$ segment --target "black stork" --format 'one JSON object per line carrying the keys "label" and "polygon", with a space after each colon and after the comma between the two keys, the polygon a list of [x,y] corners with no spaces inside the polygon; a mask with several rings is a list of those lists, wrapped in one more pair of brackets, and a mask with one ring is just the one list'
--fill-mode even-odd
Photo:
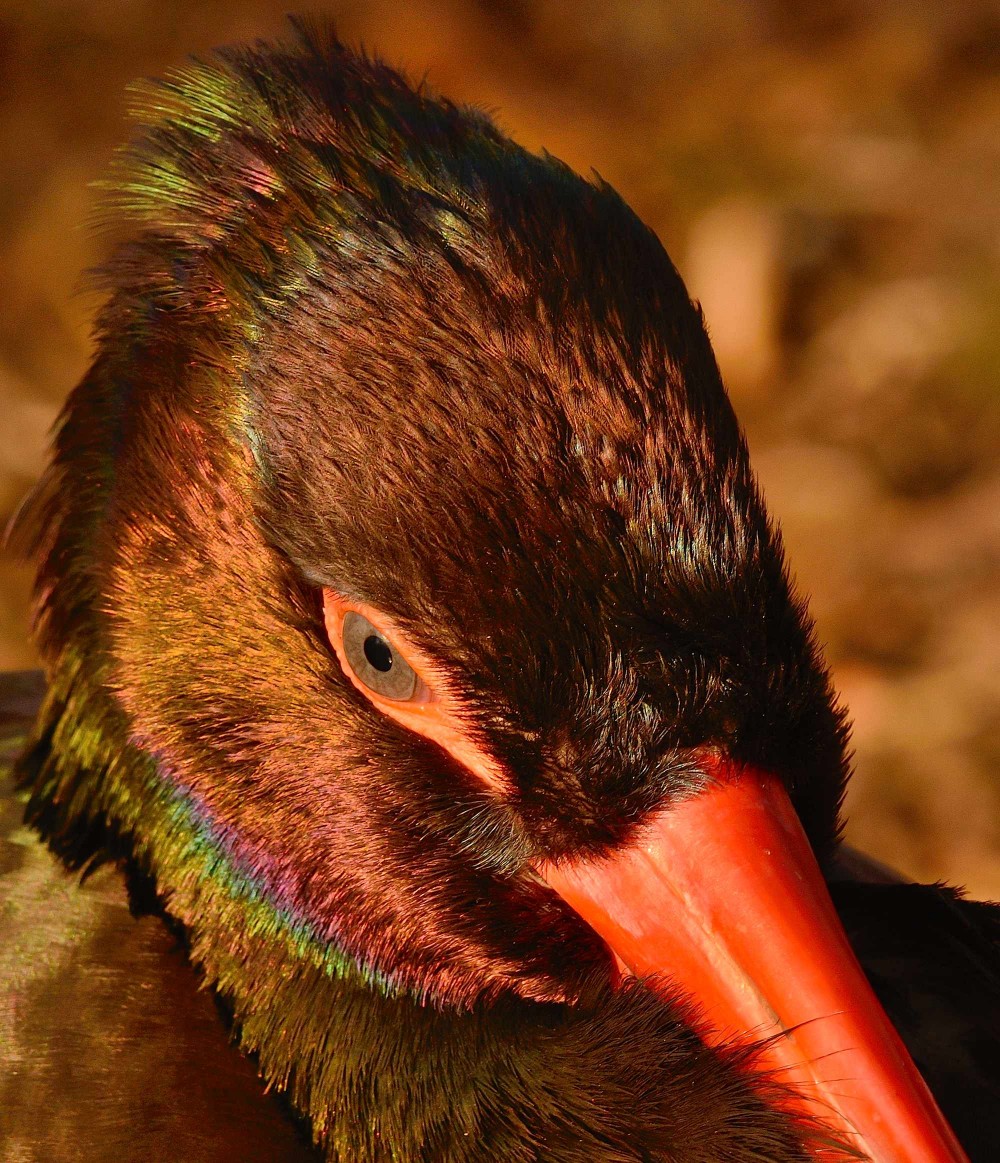
{"label": "black stork", "polygon": [[[862,883],[837,844],[848,735],[803,604],[794,596],[698,311],[658,241],[608,186],[517,147],[480,114],[445,102],[316,30],[301,27],[296,45],[226,49],[138,92],[139,126],[114,181],[107,212],[133,229],[106,269],[95,360],[61,416],[52,462],[15,530],[37,562],[36,633],[48,686],[16,768],[28,822],[84,884],[71,892],[15,822],[13,1002],[2,1106],[18,1159],[300,1159],[351,1161],[775,1161],[864,1157],[880,1163],[954,1163],[966,1157],[856,963],[823,883],[829,880],[873,984],[976,1160],[996,1157],[998,913],[937,887]],[[180,943],[250,1061],[228,1051],[171,942]],[[126,874],[137,921],[105,864]],[[256,1073],[282,1100],[256,1093]]]}

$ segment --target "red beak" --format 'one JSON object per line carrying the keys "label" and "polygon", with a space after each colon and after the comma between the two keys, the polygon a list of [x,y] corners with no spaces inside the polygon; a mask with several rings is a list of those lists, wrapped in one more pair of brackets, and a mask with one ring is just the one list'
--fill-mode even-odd
{"label": "red beak", "polygon": [[709,1045],[781,1034],[764,1048],[761,1064],[794,1089],[792,1104],[807,1110],[873,1163],[962,1163],[967,1159],[867,982],[843,932],[810,847],[785,790],[775,777],[719,762],[708,790],[663,812],[630,847],[602,860],[547,865],[539,870],[546,880],[604,940],[626,971],[685,994],[696,1002],[704,1019],[698,1030]]}

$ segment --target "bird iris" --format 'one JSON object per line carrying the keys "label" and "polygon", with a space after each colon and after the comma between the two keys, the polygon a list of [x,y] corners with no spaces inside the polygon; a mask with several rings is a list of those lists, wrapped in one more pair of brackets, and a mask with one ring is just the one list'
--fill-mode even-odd
{"label": "bird iris", "polygon": [[363,615],[355,611],[348,611],[344,616],[342,633],[343,648],[347,662],[358,679],[373,692],[393,701],[404,701],[413,697],[418,682],[416,673],[379,630]]}

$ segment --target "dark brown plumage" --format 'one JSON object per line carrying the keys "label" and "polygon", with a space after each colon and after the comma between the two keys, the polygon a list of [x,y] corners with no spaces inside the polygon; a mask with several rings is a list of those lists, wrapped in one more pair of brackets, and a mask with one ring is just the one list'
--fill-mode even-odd
{"label": "dark brown plumage", "polygon": [[[481,116],[442,102],[316,33],[297,47],[227,51],[143,93],[143,119],[111,206],[134,221],[134,238],[110,264],[95,363],[66,406],[51,467],[25,517],[39,563],[38,634],[51,684],[20,767],[30,819],[72,868],[115,856],[152,889],[270,1084],[286,1092],[331,1160],[793,1160],[844,1155],[815,1119],[786,1110],[782,1088],[747,1047],[706,1048],[690,1028],[689,1001],[614,982],[606,946],[534,872],[539,863],[611,852],[634,838],[651,814],[702,789],[708,752],[775,773],[789,793],[821,865],[834,868],[847,735],[803,607],[794,598],[697,310],[657,240],[609,188],[518,149]],[[459,696],[463,729],[510,779],[507,795],[496,796],[450,753],[379,713],[340,669],[322,618],[324,589],[388,614]]]}

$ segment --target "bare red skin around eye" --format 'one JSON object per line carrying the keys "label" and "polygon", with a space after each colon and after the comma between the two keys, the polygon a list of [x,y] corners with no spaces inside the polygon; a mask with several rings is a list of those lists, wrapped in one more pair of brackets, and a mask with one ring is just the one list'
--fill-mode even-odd
{"label": "bare red skin around eye", "polygon": [[[498,794],[509,794],[511,782],[499,763],[471,739],[462,718],[459,700],[449,691],[440,670],[424,653],[407,641],[406,636],[381,612],[363,603],[346,599],[328,587],[323,588],[324,619],[328,637],[345,675],[355,688],[385,715],[444,749]],[[357,676],[348,662],[343,646],[343,625],[346,614],[353,611],[368,620],[413,669],[419,681],[412,699],[403,701],[384,698],[364,684]]]}

